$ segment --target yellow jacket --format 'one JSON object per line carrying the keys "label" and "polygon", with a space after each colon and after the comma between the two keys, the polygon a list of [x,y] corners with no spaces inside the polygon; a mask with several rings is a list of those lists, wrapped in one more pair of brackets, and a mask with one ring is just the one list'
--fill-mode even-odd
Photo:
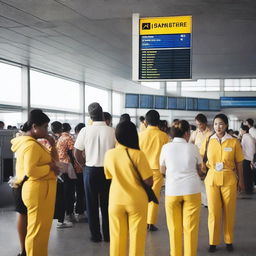
{"label": "yellow jacket", "polygon": [[12,145],[11,150],[16,153],[17,158],[16,165],[16,175],[18,185],[22,181],[25,175],[29,177],[29,180],[45,180],[56,179],[54,172],[50,170],[50,166],[49,165],[52,161],[50,152],[35,139],[30,136],[21,136],[11,140]]}

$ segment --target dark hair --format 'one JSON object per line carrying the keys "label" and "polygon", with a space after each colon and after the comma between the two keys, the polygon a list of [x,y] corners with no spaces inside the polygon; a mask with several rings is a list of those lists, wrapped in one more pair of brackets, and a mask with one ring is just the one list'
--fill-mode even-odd
{"label": "dark hair", "polygon": [[239,131],[234,131],[234,134],[238,136],[239,135]]}
{"label": "dark hair", "polygon": [[219,118],[220,119],[227,125],[226,131],[228,131],[229,121],[228,123],[228,118],[225,114],[221,113],[219,114],[218,114],[214,117],[213,122],[214,124],[215,119]]}
{"label": "dark hair", "polygon": [[207,118],[204,114],[200,113],[195,117],[195,121],[196,120],[201,123],[207,124]]}
{"label": "dark hair", "polygon": [[245,133],[249,133],[249,129],[250,129],[247,125],[243,125],[242,123],[241,128],[243,130],[247,132]]}
{"label": "dark hair", "polygon": [[250,118],[249,118],[246,120],[249,125],[252,126],[254,125],[254,120]]}
{"label": "dark hair", "polygon": [[70,132],[71,128],[72,129],[69,123],[63,123],[62,126],[62,131],[65,132]]}
{"label": "dark hair", "polygon": [[108,120],[112,120],[112,115],[108,112],[103,112],[104,119],[105,121]]}
{"label": "dark hair", "polygon": [[125,113],[126,114],[122,114],[120,117],[120,121],[118,122],[122,122],[127,121],[131,122],[131,119],[129,114]]}
{"label": "dark hair", "polygon": [[81,129],[85,127],[85,124],[84,123],[80,123],[76,125],[75,129],[74,129],[76,134],[80,132]]}
{"label": "dark hair", "polygon": [[142,123],[145,119],[145,117],[144,116],[140,116],[139,119]]}
{"label": "dark hair", "polygon": [[35,110],[31,110],[29,114],[28,121],[24,123],[23,128],[22,126],[22,131],[25,132],[31,130],[33,124],[38,125],[36,126],[41,126],[46,123],[49,123],[50,121],[49,117],[40,109],[33,109]]}
{"label": "dark hair", "polygon": [[55,121],[51,123],[51,129],[53,133],[61,133],[62,131],[62,123],[59,122],[59,121]]}
{"label": "dark hair", "polygon": [[194,125],[190,125],[190,129],[193,131],[197,130],[196,129],[196,126]]}
{"label": "dark hair", "polygon": [[168,122],[165,120],[160,120],[158,124],[159,129],[162,131],[167,133],[168,129]]}
{"label": "dark hair", "polygon": [[189,123],[185,120],[179,120],[181,121],[177,121],[171,128],[171,135],[174,137],[180,137],[180,138],[184,136],[185,133],[190,131],[190,127]]}
{"label": "dark hair", "polygon": [[158,125],[160,120],[160,116],[158,112],[159,111],[153,110],[149,110],[146,114],[145,119],[146,117],[146,120],[149,125],[156,126]]}
{"label": "dark hair", "polygon": [[102,108],[99,103],[95,102],[91,103],[88,107],[88,112],[90,117],[92,121],[103,121],[103,112]]}
{"label": "dark hair", "polygon": [[116,128],[115,133],[116,138],[119,143],[130,148],[137,149],[139,149],[139,142],[138,135],[136,127],[132,122],[128,121],[123,121],[118,124]]}

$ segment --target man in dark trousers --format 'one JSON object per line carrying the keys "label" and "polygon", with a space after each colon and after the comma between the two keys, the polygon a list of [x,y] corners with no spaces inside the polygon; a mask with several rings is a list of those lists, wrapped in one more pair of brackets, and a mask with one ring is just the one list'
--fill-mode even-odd
{"label": "man in dark trousers", "polygon": [[[108,210],[108,200],[110,181],[105,179],[103,164],[105,152],[115,146],[115,139],[114,128],[107,126],[104,120],[102,108],[98,103],[91,103],[88,107],[88,112],[93,124],[89,125],[81,130],[78,135],[75,145],[74,155],[79,164],[84,167],[84,178],[85,192],[89,225],[91,233],[91,242],[98,242],[102,241],[102,237],[99,216],[99,205],[101,209],[102,223],[102,232],[104,241],[109,242],[109,233]],[[86,154],[82,154],[84,150]]]}

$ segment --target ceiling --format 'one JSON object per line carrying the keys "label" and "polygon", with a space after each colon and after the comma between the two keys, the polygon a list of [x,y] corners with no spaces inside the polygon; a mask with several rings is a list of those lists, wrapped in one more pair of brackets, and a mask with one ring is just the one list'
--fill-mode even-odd
{"label": "ceiling", "polygon": [[[123,81],[131,80],[132,32],[132,13],[138,13],[142,16],[160,16],[193,15],[193,63],[192,67],[193,79],[202,78],[219,78],[256,77],[256,0],[133,0],[4,0],[0,0],[0,57],[70,77],[77,80],[88,81],[108,87],[118,87]],[[120,82],[113,83],[111,77],[120,77]]]}

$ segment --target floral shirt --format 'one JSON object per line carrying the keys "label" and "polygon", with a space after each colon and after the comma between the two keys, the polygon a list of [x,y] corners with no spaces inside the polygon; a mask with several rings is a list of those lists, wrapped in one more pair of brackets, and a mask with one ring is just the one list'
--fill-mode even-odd
{"label": "floral shirt", "polygon": [[67,152],[69,150],[73,150],[74,146],[74,142],[73,138],[69,133],[65,132],[64,131],[58,139],[56,145],[57,150],[59,158],[59,161],[65,163],[70,163],[70,159]]}

